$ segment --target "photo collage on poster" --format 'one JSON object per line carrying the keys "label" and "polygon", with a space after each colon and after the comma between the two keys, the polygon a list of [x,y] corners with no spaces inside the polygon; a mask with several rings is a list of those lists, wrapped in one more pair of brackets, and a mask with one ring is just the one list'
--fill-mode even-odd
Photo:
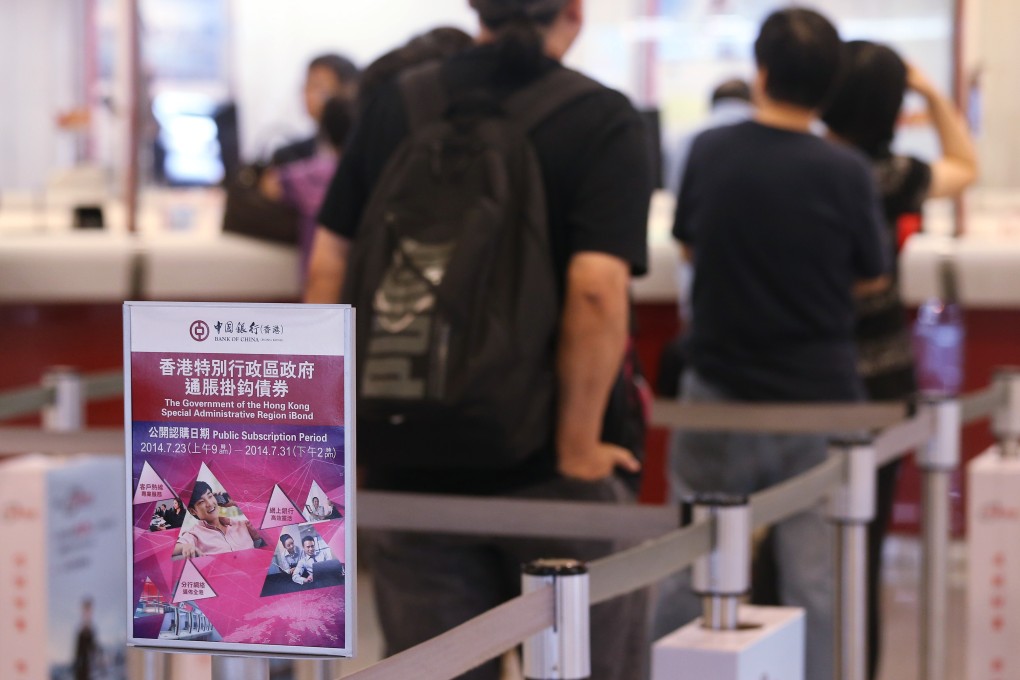
{"label": "photo collage on poster", "polygon": [[218,354],[135,351],[131,353],[133,602],[134,640],[184,647],[199,643],[233,649],[276,647],[337,650],[348,648],[348,553],[350,549],[347,521],[345,386],[344,356],[269,354]]}
{"label": "photo collage on poster", "polygon": [[[141,465],[135,497],[135,533],[150,550],[137,567],[159,567],[143,579],[135,611],[135,618],[160,617],[157,639],[219,642],[225,639],[213,622],[220,609],[212,600],[226,595],[228,601],[240,593],[254,594],[255,587],[269,610],[280,611],[294,609],[279,601],[298,595],[301,608],[318,609],[329,603],[301,594],[345,585],[345,550],[344,493],[342,469],[330,470],[328,465],[312,462],[252,497],[249,482],[239,480],[241,489],[232,489],[215,474],[216,462],[201,462],[190,481],[174,484],[167,479],[183,479],[178,462],[165,475],[146,459]],[[283,618],[275,631],[263,625],[241,626],[231,631],[230,641],[276,645],[281,633],[294,628]],[[307,643],[337,634],[327,622]],[[180,520],[169,515],[180,505],[185,510]],[[255,617],[254,623],[263,623],[269,617]],[[342,618],[332,614],[333,622],[342,624]],[[304,500],[299,503],[291,498],[296,495]]]}

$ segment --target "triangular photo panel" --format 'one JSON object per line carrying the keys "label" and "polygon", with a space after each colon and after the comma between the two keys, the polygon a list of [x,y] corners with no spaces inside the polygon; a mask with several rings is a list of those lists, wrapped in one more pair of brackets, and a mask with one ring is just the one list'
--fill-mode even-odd
{"label": "triangular photo panel", "polygon": [[149,530],[154,532],[159,531],[165,531],[181,529],[188,515],[183,502],[176,497],[169,501],[162,501],[156,504],[149,522]]}
{"label": "triangular photo panel", "polygon": [[345,583],[345,566],[334,554],[330,547],[313,525],[313,523],[284,527],[260,595],[266,597],[341,585]]}
{"label": "triangular photo panel", "polygon": [[146,460],[139,476],[139,481],[133,499],[133,505],[163,501],[171,501],[177,497],[170,486],[155,470]]}
{"label": "triangular photo panel", "polygon": [[142,591],[134,612],[134,618],[163,614],[165,606],[169,603],[149,577],[146,577],[142,587]]}
{"label": "triangular photo panel", "polygon": [[258,530],[254,527],[209,467],[203,462],[188,495],[181,496],[188,499],[180,533],[173,549],[173,559],[181,559],[232,552],[263,547],[265,542]]}
{"label": "triangular photo panel", "polygon": [[259,528],[264,529],[275,528],[304,522],[304,518],[296,505],[276,483],[274,487],[264,518]]}
{"label": "triangular photo panel", "polygon": [[215,642],[221,642],[223,638],[199,607],[190,602],[168,606],[158,636],[161,640],[185,640]]}
{"label": "triangular photo panel", "polygon": [[341,508],[329,498],[316,481],[313,480],[302,513],[307,522],[316,522],[334,519],[341,519],[343,516]]}
{"label": "triangular photo panel", "polygon": [[216,593],[205,578],[191,560],[187,560],[180,578],[177,584],[172,602],[174,604],[218,597]]}

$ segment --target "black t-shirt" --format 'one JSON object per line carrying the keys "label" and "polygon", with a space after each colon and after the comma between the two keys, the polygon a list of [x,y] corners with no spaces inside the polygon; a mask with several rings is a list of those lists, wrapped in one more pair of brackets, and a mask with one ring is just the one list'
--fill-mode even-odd
{"label": "black t-shirt", "polygon": [[[529,133],[543,174],[553,259],[562,292],[567,266],[573,254],[589,251],[611,254],[629,263],[633,274],[643,274],[647,268],[647,223],[652,181],[646,133],[640,116],[623,95],[608,88],[585,95],[561,108]],[[410,132],[401,92],[396,81],[383,85],[367,105],[348,145],[320,212],[319,223],[347,239],[356,239],[362,212],[391,155]],[[461,493],[497,493],[548,477],[556,471],[553,451],[541,451],[516,469],[492,472],[447,470],[387,471],[369,469],[368,484],[376,488]],[[527,77],[516,76],[503,67],[498,52],[490,46],[481,46],[457,55],[443,64],[441,75],[453,102],[460,95],[481,89],[499,100],[560,65],[551,59],[544,62],[540,72]]]}
{"label": "black t-shirt", "polygon": [[855,400],[863,396],[855,365],[853,282],[878,276],[888,269],[882,217],[870,169],[862,156],[813,136],[748,122],[704,132],[693,143],[677,207],[674,236],[694,249],[693,321],[690,350],[692,366],[705,378],[739,399],[795,401]]}

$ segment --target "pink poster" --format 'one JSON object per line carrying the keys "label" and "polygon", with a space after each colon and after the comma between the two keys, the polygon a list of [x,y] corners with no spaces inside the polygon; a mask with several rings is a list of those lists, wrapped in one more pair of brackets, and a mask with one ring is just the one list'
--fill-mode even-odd
{"label": "pink poster", "polygon": [[132,644],[193,650],[353,656],[355,577],[353,386],[348,371],[353,365],[353,310],[345,306],[125,303],[125,377],[130,516],[130,588]]}

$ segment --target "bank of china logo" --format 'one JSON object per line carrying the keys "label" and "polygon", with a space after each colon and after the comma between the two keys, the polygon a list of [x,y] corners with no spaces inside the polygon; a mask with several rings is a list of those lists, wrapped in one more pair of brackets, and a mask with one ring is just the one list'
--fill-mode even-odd
{"label": "bank of china logo", "polygon": [[200,342],[205,340],[209,337],[210,331],[208,324],[205,321],[197,320],[190,325],[190,334],[193,339]]}

